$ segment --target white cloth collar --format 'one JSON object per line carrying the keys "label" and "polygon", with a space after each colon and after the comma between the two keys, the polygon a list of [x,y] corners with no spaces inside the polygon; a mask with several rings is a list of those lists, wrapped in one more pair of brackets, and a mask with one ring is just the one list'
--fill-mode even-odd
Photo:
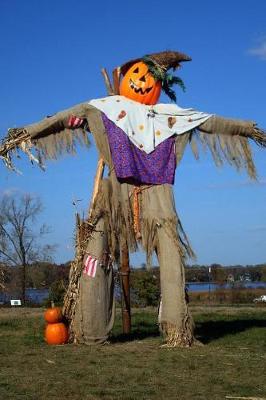
{"label": "white cloth collar", "polygon": [[127,134],[132,143],[142,150],[149,154],[162,142],[173,135],[179,135],[197,127],[211,117],[211,115],[191,109],[184,109],[174,104],[167,104],[145,105],[126,98],[127,97],[116,95],[99,99],[91,100],[89,103],[104,113],[112,121]]}

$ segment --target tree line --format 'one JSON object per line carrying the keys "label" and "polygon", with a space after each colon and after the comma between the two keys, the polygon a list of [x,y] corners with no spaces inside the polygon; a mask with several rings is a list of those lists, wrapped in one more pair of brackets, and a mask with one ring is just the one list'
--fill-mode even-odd
{"label": "tree line", "polygon": [[[68,279],[71,261],[64,264],[58,264],[46,262],[38,262],[28,266],[26,272],[26,288],[44,289],[50,289],[49,301],[53,300],[56,303],[60,304],[63,300],[64,294],[68,284]],[[247,266],[223,266],[219,265],[205,266],[186,266],[186,282],[214,282],[222,284],[228,282],[228,277],[232,280],[232,275],[237,283],[241,277],[248,280],[266,282],[266,264],[261,265]],[[159,267],[155,267],[148,271],[145,266],[138,268],[131,268],[130,280],[132,304],[136,306],[153,306],[158,304],[160,293],[160,272]],[[21,281],[23,274],[22,266],[12,267],[2,264],[2,275],[0,272],[0,293],[21,293]],[[117,273],[116,284],[116,293],[117,301],[120,302],[120,287],[119,276]],[[211,272],[208,271],[211,267]]]}
{"label": "tree line", "polygon": [[[26,300],[26,288],[45,289],[51,288],[51,295],[60,300],[68,283],[68,277],[71,261],[59,265],[51,262],[53,253],[56,246],[42,243],[43,236],[49,233],[49,228],[44,224],[40,225],[35,223],[43,209],[40,199],[27,194],[23,195],[3,196],[0,200],[0,292],[18,293],[24,304]],[[252,265],[223,266],[219,264],[213,264],[209,266],[203,265],[196,265],[186,266],[186,282],[211,282],[223,283],[229,281],[259,281],[266,282],[266,264]],[[160,292],[160,281],[159,266],[147,271],[143,263],[141,268],[131,268],[131,296],[141,302],[145,298],[145,305],[152,305],[157,302]]]}
{"label": "tree line", "polygon": [[[217,265],[185,266],[186,282],[210,282],[209,281],[220,283],[230,281],[233,277],[235,281],[245,280],[266,282],[266,264],[242,266],[225,266]],[[55,281],[62,280],[67,284],[71,261],[61,264],[46,262],[36,262],[27,266],[25,282],[27,288],[37,288],[35,289],[49,288]],[[0,283],[11,288],[18,287],[23,272],[23,266],[18,266],[12,267],[1,263]],[[137,277],[144,282],[152,277],[159,280],[159,267],[154,267],[148,272],[145,265],[141,267],[131,267],[131,279],[133,283]],[[208,271],[211,267],[211,272]]]}

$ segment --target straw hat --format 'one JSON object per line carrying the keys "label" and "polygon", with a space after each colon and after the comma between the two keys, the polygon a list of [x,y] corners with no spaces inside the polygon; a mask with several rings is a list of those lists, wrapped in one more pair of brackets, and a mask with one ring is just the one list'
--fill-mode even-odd
{"label": "straw hat", "polygon": [[180,62],[191,61],[192,59],[188,56],[186,54],[174,51],[164,51],[160,52],[147,55],[141,58],[131,60],[121,65],[120,70],[123,75],[125,75],[125,74],[130,67],[135,63],[141,61],[145,62],[145,58],[149,57],[148,58],[153,61],[156,66],[165,71],[169,70],[171,68],[175,69],[179,66]]}

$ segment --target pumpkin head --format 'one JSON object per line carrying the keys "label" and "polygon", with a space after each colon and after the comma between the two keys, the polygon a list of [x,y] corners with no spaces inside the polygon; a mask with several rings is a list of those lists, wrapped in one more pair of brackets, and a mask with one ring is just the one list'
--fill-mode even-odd
{"label": "pumpkin head", "polygon": [[47,324],[45,331],[45,339],[48,345],[61,345],[67,343],[68,339],[68,330],[64,323],[58,322],[60,323],[55,323]]}
{"label": "pumpkin head", "polygon": [[62,312],[60,307],[51,307],[46,310],[44,316],[46,322],[49,323],[56,323],[62,321]]}
{"label": "pumpkin head", "polygon": [[147,65],[143,62],[140,61],[135,63],[128,69],[123,78],[120,84],[120,95],[124,96],[128,98],[143,104],[153,105],[157,102],[160,96],[161,90],[161,82],[155,80],[153,76],[149,71]]}

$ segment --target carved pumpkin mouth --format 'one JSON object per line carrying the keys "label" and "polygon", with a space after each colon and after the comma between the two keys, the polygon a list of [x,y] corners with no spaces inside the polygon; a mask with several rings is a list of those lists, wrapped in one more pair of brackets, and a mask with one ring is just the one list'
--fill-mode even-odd
{"label": "carved pumpkin mouth", "polygon": [[143,95],[147,94],[151,91],[153,87],[143,88],[139,86],[132,81],[132,79],[129,79],[129,83],[130,87],[135,93],[139,93]]}
{"label": "carved pumpkin mouth", "polygon": [[140,61],[132,65],[129,69],[125,74],[120,84],[120,94],[128,98],[138,102],[142,104],[146,104],[150,105],[155,104],[159,98],[161,90],[161,84],[160,80],[156,80],[153,76],[149,71],[147,67],[144,63]]}

